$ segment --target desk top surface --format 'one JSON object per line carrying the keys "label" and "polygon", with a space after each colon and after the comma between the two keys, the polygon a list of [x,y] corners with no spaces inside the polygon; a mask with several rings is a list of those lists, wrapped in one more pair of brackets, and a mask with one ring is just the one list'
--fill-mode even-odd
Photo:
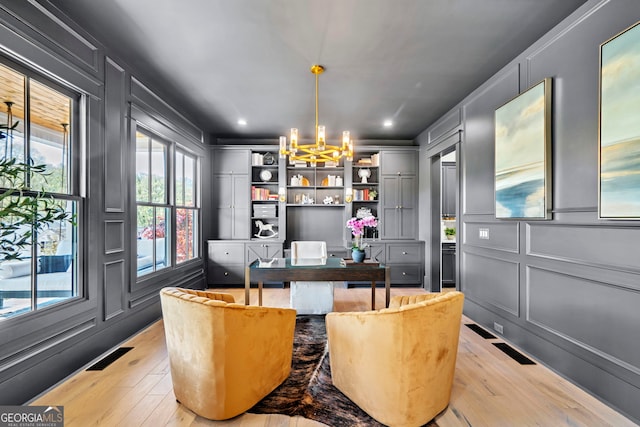
{"label": "desk top surface", "polygon": [[299,258],[295,259],[291,258],[260,258],[254,261],[249,265],[250,269],[260,270],[267,269],[329,269],[333,268],[350,269],[369,269],[376,268],[383,269],[386,267],[382,264],[365,262],[361,263],[350,263],[347,267],[347,263],[341,258],[330,257],[326,258]]}

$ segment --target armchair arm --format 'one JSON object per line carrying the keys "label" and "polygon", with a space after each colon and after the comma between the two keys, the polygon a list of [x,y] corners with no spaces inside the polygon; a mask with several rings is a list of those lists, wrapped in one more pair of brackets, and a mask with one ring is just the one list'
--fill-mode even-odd
{"label": "armchair arm", "polygon": [[442,293],[430,293],[426,294],[422,294],[405,296],[395,296],[391,299],[389,304],[389,308],[394,308],[429,300],[436,298],[442,295]]}

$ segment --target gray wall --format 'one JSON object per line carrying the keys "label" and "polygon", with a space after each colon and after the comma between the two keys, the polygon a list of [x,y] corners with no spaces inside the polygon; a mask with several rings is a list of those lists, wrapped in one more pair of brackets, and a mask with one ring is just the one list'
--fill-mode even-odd
{"label": "gray wall", "polygon": [[[459,178],[460,182],[458,251],[459,265],[459,286],[466,296],[465,314],[486,327],[493,328],[495,322],[504,326],[504,336],[558,372],[636,420],[640,420],[640,290],[640,228],[639,222],[598,220],[598,123],[599,45],[640,19],[640,3],[636,0],[592,0],[586,4],[463,100],[459,105],[416,138],[421,147],[421,167],[431,168],[430,158],[456,142],[461,131]],[[496,220],[494,205],[494,110],[545,77],[553,78],[553,220],[533,222]],[[421,209],[430,208],[432,187],[439,178],[422,173],[423,180],[421,191]],[[421,233],[426,240],[431,223],[429,211],[422,210]],[[489,229],[490,239],[479,240],[479,228]],[[427,268],[436,269],[427,258]]]}
{"label": "gray wall", "polygon": [[[83,297],[25,316],[3,320],[0,324],[0,404],[21,404],[75,371],[146,325],[160,317],[158,290],[167,285],[202,287],[205,283],[202,259],[197,260],[135,283],[135,194],[132,176],[135,167],[133,138],[136,122],[172,141],[179,141],[182,146],[200,156],[206,156],[204,135],[198,126],[161,98],[161,93],[146,87],[143,77],[117,58],[110,55],[98,42],[46,2],[0,0],[0,54],[30,68],[43,70],[55,80],[84,94],[87,108],[82,113],[86,126],[83,130],[85,158],[82,171],[86,173],[86,189],[84,211],[80,221],[84,223],[81,250],[83,261]],[[206,158],[202,167],[208,169]]]}

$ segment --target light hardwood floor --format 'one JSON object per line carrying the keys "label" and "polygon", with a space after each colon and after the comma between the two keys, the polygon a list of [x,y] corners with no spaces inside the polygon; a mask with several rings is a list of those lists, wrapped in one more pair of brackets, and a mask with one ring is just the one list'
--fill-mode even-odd
{"label": "light hardwood floor", "polygon": [[[449,407],[435,419],[440,427],[459,426],[510,426],[637,426],[632,422],[571,383],[541,365],[520,365],[490,343],[504,340],[485,340],[465,326],[461,326],[461,331],[454,386]],[[290,418],[285,416],[245,414],[229,421],[215,422],[197,416],[177,403],[173,395],[162,322],[158,321],[123,344],[134,348],[103,371],[81,371],[32,401],[32,405],[64,405],[65,426],[89,426],[93,425],[114,426],[223,426],[307,427],[323,425],[300,417]],[[335,311],[356,311],[369,309],[371,290],[362,288],[350,289],[335,289]],[[288,306],[289,289],[264,289],[264,304],[270,306]],[[392,295],[405,295],[425,292],[415,288],[392,289]],[[227,289],[239,301],[243,301],[243,289]],[[378,289],[375,303],[380,308],[384,303],[384,292]],[[252,304],[257,302],[257,292],[252,290]],[[463,324],[473,322],[464,317]]]}

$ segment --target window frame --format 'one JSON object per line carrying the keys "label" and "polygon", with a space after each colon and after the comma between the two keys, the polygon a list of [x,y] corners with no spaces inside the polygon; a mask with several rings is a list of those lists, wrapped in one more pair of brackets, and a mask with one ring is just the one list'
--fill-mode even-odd
{"label": "window frame", "polygon": [[[86,200],[82,180],[84,171],[82,153],[84,141],[81,134],[86,110],[86,94],[72,88],[49,76],[27,67],[0,54],[0,64],[14,72],[21,74],[24,78],[23,100],[24,104],[23,131],[24,154],[23,158],[25,162],[32,160],[32,123],[31,89],[33,81],[46,88],[56,92],[70,99],[69,124],[67,138],[66,168],[67,184],[66,192],[45,190],[55,201],[75,202],[74,222],[70,227],[72,235],[72,245],[71,295],[51,304],[40,305],[38,293],[38,276],[45,273],[39,272],[39,257],[44,256],[40,252],[38,241],[38,234],[34,233],[29,249],[31,265],[30,282],[30,305],[28,310],[8,317],[0,318],[4,322],[36,316],[45,311],[57,310],[63,305],[87,299],[84,262],[86,224],[84,220]],[[21,192],[24,197],[36,197],[40,191],[30,188],[31,182],[30,175],[25,177],[28,189]],[[13,190],[9,187],[3,187],[4,190]]]}
{"label": "window frame", "polygon": [[[165,271],[170,271],[175,265],[174,233],[175,227],[175,209],[171,203],[172,197],[172,187],[171,183],[173,158],[172,142],[153,131],[137,123],[133,133],[134,165],[133,164],[134,195],[135,217],[133,234],[135,240],[133,269],[135,278],[137,282]],[[138,207],[151,207],[154,212],[152,256],[152,270],[140,275],[141,270],[137,268],[138,252]],[[137,177],[138,173],[136,161],[138,151],[137,144],[137,133],[147,136],[150,144],[148,148],[149,161],[148,163],[149,171],[148,194],[147,201],[139,201],[137,195]],[[160,143],[165,147],[164,172],[164,199],[162,203],[153,201],[152,189],[153,181],[151,169],[153,164],[152,160],[153,146],[154,141]],[[165,266],[159,269],[157,267],[157,247],[155,231],[157,227],[155,221],[157,209],[162,209],[169,212],[170,218],[165,218]]]}

